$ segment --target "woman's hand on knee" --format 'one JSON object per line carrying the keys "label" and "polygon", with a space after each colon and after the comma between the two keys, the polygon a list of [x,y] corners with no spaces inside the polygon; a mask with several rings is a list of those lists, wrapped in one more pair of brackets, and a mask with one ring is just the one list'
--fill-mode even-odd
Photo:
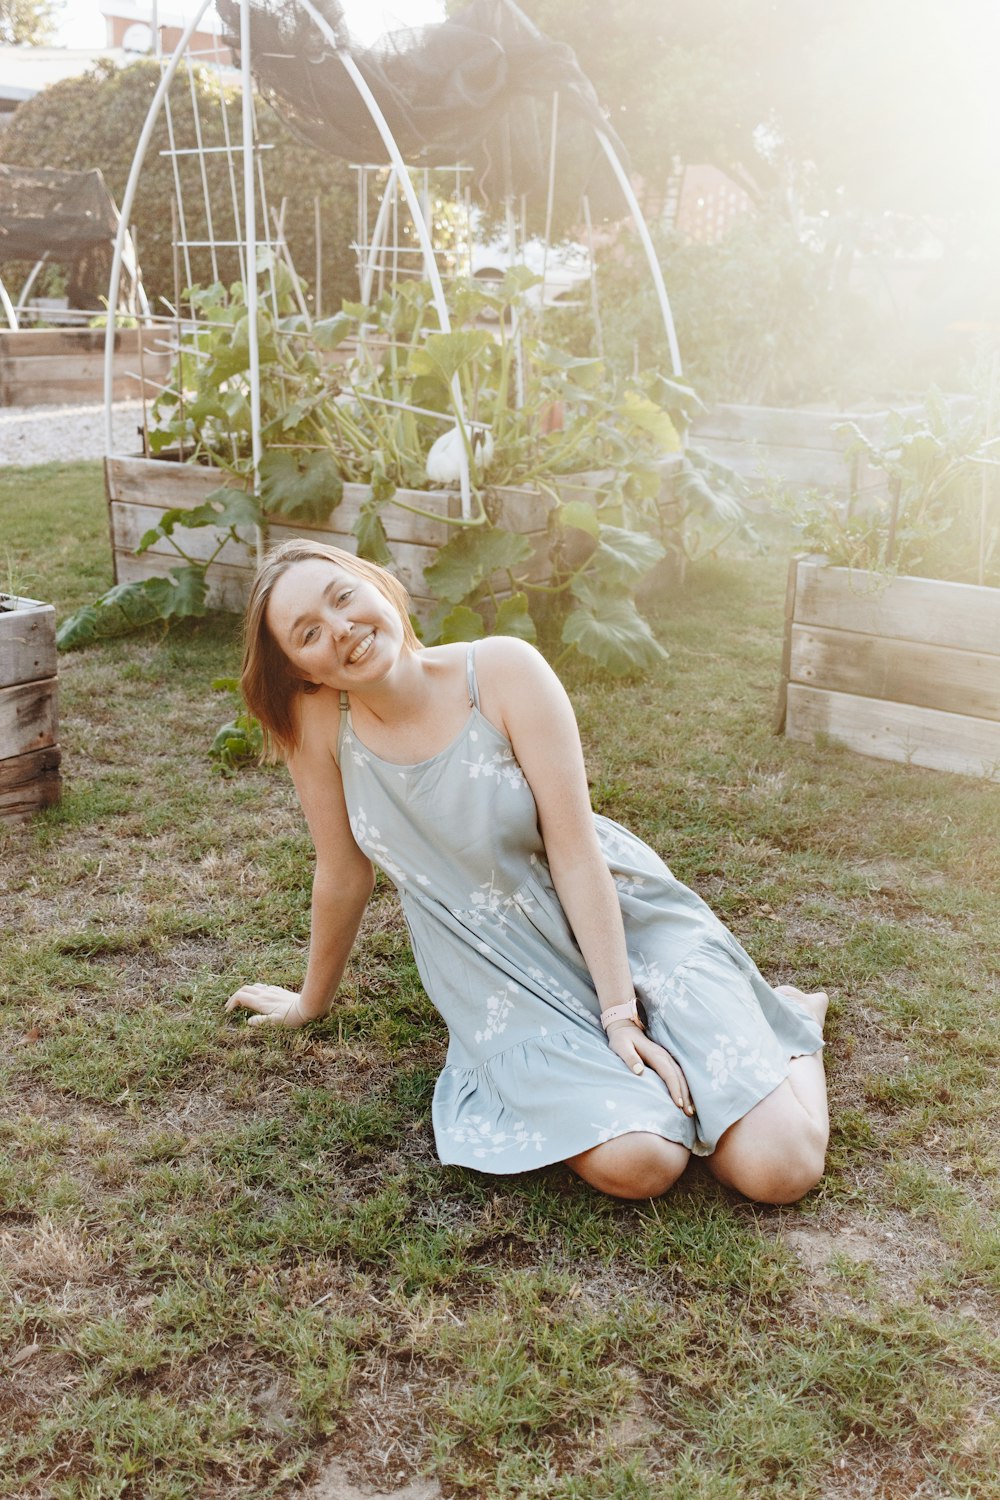
{"label": "woman's hand on knee", "polygon": [[679,1065],[667,1050],[647,1036],[640,1027],[629,1022],[613,1025],[608,1033],[608,1044],[635,1074],[641,1074],[646,1064],[661,1078],[675,1104],[687,1115],[693,1115],[694,1108],[687,1082]]}
{"label": "woman's hand on knee", "polygon": [[299,994],[279,986],[263,984],[250,984],[242,987],[231,996],[224,1007],[227,1013],[241,1008],[256,1012],[247,1019],[250,1026],[266,1025],[300,1029],[310,1019],[302,1014]]}

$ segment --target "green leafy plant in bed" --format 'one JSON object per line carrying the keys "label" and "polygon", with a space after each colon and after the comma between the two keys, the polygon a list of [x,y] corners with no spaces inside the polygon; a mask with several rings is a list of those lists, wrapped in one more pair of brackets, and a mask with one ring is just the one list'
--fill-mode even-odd
{"label": "green leafy plant in bed", "polygon": [[1000,436],[990,436],[989,402],[984,398],[950,402],[933,387],[924,398],[924,410],[916,416],[891,412],[881,441],[872,440],[854,423],[844,423],[840,430],[849,440],[847,458],[859,457],[887,478],[884,494],[859,500],[847,507],[814,493],[792,503],[790,512],[808,546],[838,566],[1000,586],[1000,526],[994,497],[1000,482]]}
{"label": "green leafy plant in bed", "polygon": [[[515,266],[498,288],[460,282],[452,291],[453,331],[442,332],[427,283],[403,281],[370,306],[346,303],[335,317],[313,321],[287,268],[262,259],[257,269],[275,278],[282,315],[258,312],[263,454],[258,495],[251,493],[250,326],[243,285],[190,290],[198,322],[184,337],[169,384],[154,403],[149,441],[152,454],[213,466],[228,481],[195,510],[171,510],[139,541],[139,552],[167,540],[180,558],[170,577],[119,586],[64,624],[59,639],[64,646],[205,608],[204,573],[227,541],[245,541],[271,516],[308,525],[325,522],[341,501],[344,483],[363,483],[369,490],[353,528],[359,554],[392,568],[394,560],[384,521],[389,506],[429,516],[453,530],[425,575],[438,606],[422,629],[427,643],[476,638],[493,629],[535,639],[542,615],[555,616],[565,651],[578,651],[616,676],[643,670],[664,654],[634,602],[634,589],[670,549],[690,550],[694,517],[724,531],[744,523],[735,476],[682,449],[680,433],[697,399],[689,388],[654,374],[626,379],[614,376],[599,358],[571,356],[547,343],[527,320],[515,338],[526,289],[538,278]],[[533,493],[546,519],[550,567],[543,582],[535,575],[533,542],[504,523],[504,494],[510,486]],[[455,489],[461,448],[472,479],[472,515],[444,518],[420,498],[435,482]],[[214,527],[221,540],[207,563],[190,557],[177,537],[177,528]],[[662,505],[665,460],[678,453],[671,514]]]}

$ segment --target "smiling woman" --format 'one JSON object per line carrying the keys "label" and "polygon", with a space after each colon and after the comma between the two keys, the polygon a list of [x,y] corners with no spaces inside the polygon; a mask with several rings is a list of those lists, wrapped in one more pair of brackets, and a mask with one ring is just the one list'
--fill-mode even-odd
{"label": "smiling woman", "polygon": [[441,1161],[503,1174],[564,1160],[589,1184],[630,1199],[661,1194],[679,1177],[692,1153],[703,1155],[719,1180],[763,1202],[794,1202],[822,1173],[828,1129],[821,1037],[827,997],[770,987],[732,935],[639,838],[592,811],[576,718],[559,680],[532,646],[509,636],[422,648],[412,632],[405,593],[392,575],[335,548],[296,540],[270,554],[257,576],[246,618],[243,683],[245,699],[291,772],[316,849],[309,960],[301,993],[252,982],[229,998],[227,1011],[250,1010],[250,1024],[298,1027],[329,1012],[373,885],[373,864],[379,864],[397,886],[423,985],[450,1029],[448,1056],[434,1094],[434,1128]]}

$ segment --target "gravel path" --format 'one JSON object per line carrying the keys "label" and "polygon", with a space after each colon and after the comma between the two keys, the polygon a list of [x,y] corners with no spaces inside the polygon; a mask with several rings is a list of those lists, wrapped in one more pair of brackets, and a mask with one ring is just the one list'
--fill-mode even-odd
{"label": "gravel path", "polygon": [[[27,466],[48,462],[67,462],[85,459],[101,459],[105,456],[104,415],[103,402],[85,404],[0,407],[0,465]],[[141,400],[115,402],[113,409],[113,429],[116,452],[141,453],[141,440],[136,433],[142,422]]]}

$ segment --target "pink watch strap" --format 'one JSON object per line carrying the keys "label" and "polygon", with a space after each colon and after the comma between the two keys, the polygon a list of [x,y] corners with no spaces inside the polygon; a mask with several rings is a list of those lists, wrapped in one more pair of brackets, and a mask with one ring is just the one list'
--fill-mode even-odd
{"label": "pink watch strap", "polygon": [[635,998],[634,997],[629,1001],[610,1007],[602,1011],[600,1017],[601,1025],[605,1030],[614,1022],[625,1020],[630,1020],[641,1026]]}

